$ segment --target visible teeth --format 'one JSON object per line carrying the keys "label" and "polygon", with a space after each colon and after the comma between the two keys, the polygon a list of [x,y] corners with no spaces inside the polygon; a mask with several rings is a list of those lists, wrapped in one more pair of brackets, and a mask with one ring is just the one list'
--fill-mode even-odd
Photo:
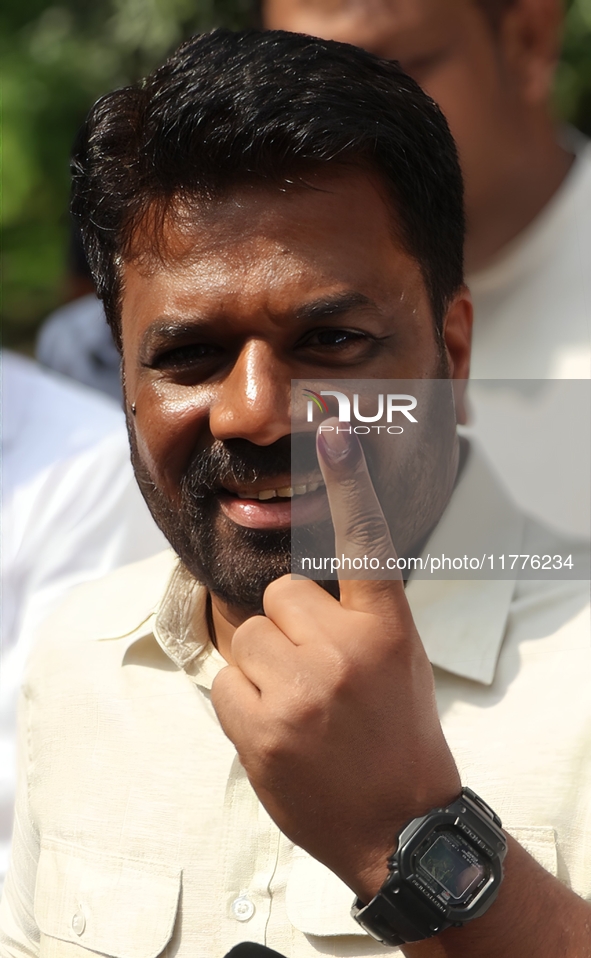
{"label": "visible teeth", "polygon": [[276,489],[263,490],[258,492],[236,492],[237,497],[241,499],[257,499],[261,501],[269,500],[276,497],[287,498],[303,495],[310,492],[316,492],[322,483],[317,481],[304,484],[283,487]]}

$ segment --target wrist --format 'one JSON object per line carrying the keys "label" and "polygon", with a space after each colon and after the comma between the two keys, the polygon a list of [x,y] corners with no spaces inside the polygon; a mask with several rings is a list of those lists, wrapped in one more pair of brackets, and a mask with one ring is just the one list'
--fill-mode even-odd
{"label": "wrist", "polygon": [[462,786],[457,772],[455,779],[445,787],[430,791],[427,796],[416,797],[414,801],[402,810],[398,807],[396,818],[387,823],[381,830],[380,836],[375,839],[364,860],[357,858],[354,878],[347,883],[361,901],[367,903],[376,895],[389,874],[388,859],[397,851],[399,837],[409,822],[422,816],[435,807],[445,807],[453,802],[459,796]]}

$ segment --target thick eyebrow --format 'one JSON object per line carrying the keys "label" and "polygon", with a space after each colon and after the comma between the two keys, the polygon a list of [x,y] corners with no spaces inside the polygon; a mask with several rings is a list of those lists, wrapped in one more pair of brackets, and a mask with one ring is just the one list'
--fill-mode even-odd
{"label": "thick eyebrow", "polygon": [[[157,319],[148,326],[141,339],[140,348],[140,358],[147,357],[153,350],[165,346],[168,350],[178,345],[184,345],[200,327],[208,327],[210,322],[205,318],[195,317],[194,319],[183,321],[174,321],[164,318]],[[345,292],[334,296],[323,297],[300,306],[294,312],[294,318],[300,322],[311,323],[330,319],[362,307],[379,308],[368,296],[359,292]]]}
{"label": "thick eyebrow", "polygon": [[177,322],[162,318],[152,322],[143,333],[140,344],[140,351],[142,358],[156,348],[164,345],[168,348],[173,348],[178,344],[184,344],[195,332],[201,325],[206,326],[207,320],[197,318],[193,320]]}
{"label": "thick eyebrow", "polygon": [[334,296],[324,297],[299,307],[295,310],[295,317],[301,321],[310,322],[316,322],[335,317],[362,307],[370,307],[377,310],[377,305],[367,296],[359,292],[345,292]]}

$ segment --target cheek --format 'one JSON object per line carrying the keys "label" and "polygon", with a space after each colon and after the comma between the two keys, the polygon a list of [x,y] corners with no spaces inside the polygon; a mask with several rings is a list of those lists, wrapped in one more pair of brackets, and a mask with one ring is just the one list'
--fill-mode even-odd
{"label": "cheek", "polygon": [[151,384],[138,390],[136,401],[136,414],[133,421],[139,455],[156,485],[168,498],[177,501],[180,481],[195,451],[206,443],[209,436],[209,416],[211,397],[199,390]]}

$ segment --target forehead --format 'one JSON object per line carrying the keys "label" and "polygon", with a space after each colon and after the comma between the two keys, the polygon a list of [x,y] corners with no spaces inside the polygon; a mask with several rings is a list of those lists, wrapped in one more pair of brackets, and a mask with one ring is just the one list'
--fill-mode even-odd
{"label": "forehead", "polygon": [[278,187],[244,186],[217,200],[192,204],[166,220],[160,239],[158,257],[136,236],[137,255],[124,267],[123,334],[163,312],[185,314],[196,309],[215,318],[216,313],[282,316],[316,293],[354,290],[378,301],[393,297],[425,300],[426,294],[420,266],[405,250],[397,234],[396,216],[379,182],[363,172],[349,171],[340,174],[306,176],[306,186]]}
{"label": "forehead", "polygon": [[391,55],[391,43],[396,42],[396,55],[401,57],[414,55],[417,46],[427,46],[446,40],[453,35],[457,19],[471,6],[471,0],[264,0],[265,26],[271,29],[284,29],[355,44],[378,54]]}

